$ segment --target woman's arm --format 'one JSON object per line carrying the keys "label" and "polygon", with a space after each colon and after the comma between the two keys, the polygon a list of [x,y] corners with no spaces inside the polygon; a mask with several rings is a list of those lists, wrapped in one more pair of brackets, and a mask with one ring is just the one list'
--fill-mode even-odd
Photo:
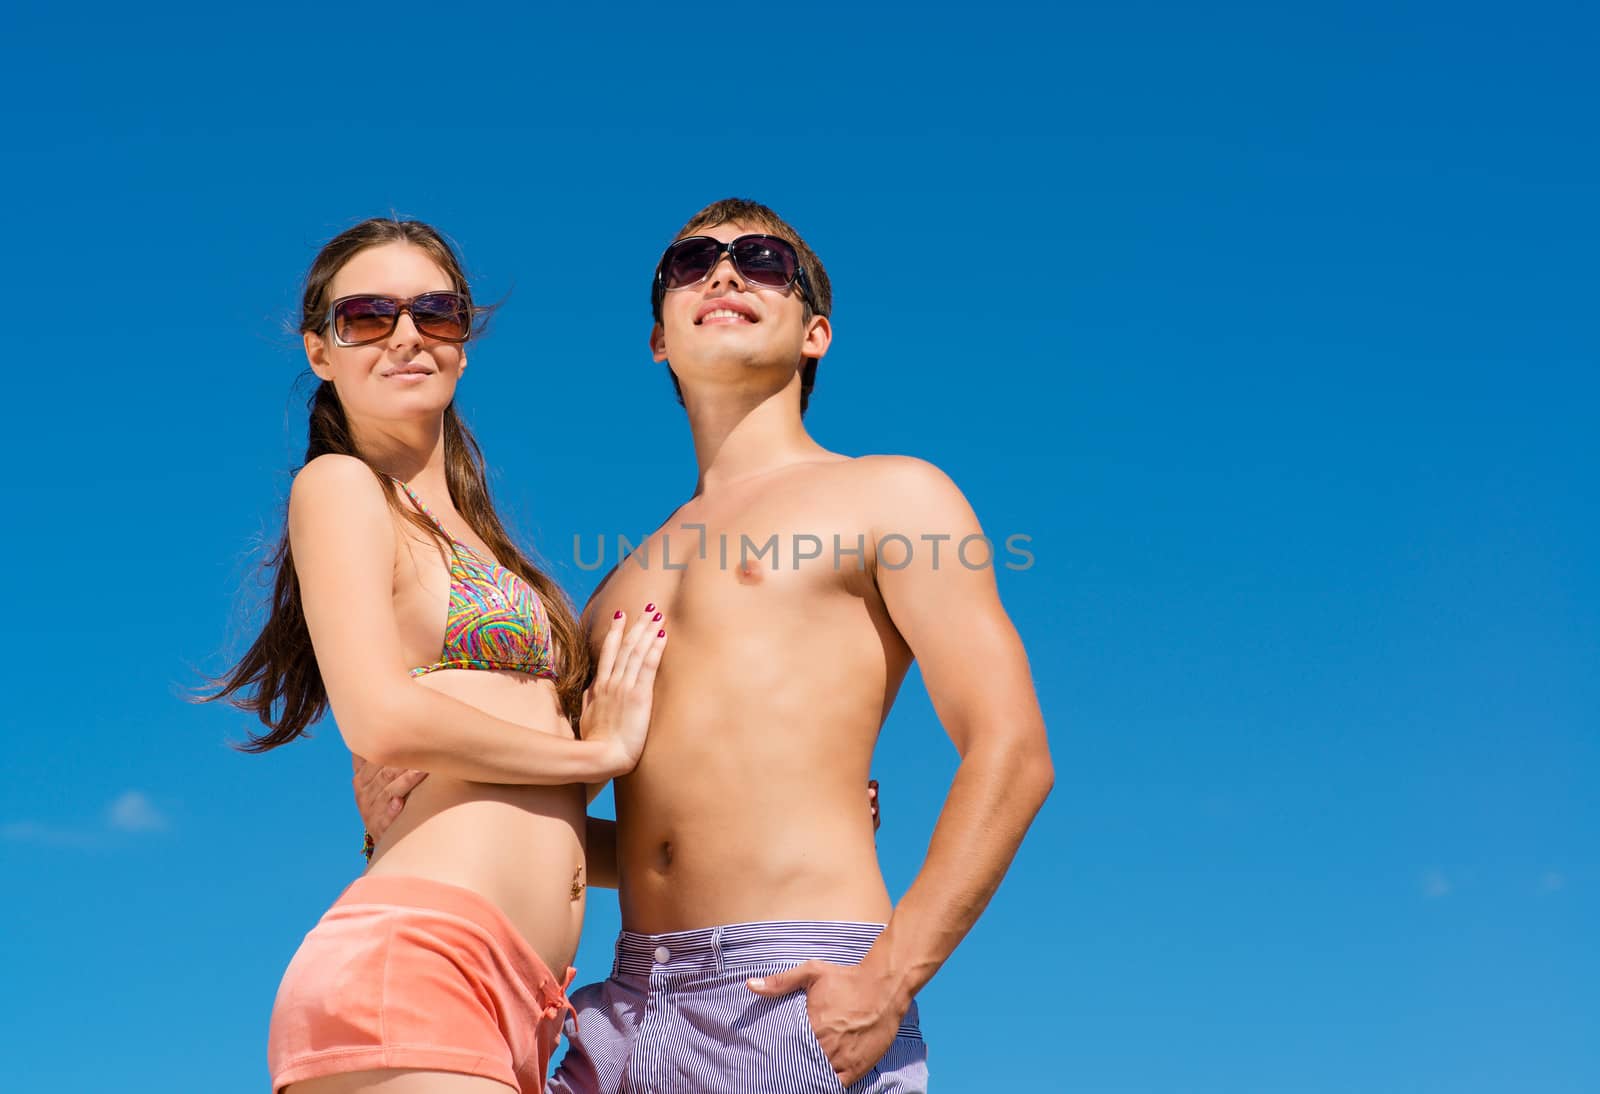
{"label": "woman's arm", "polygon": [[[579,740],[536,732],[414,683],[409,676],[394,610],[393,581],[397,550],[393,519],[382,489],[364,463],[352,457],[327,455],[310,462],[297,476],[290,496],[289,527],[292,556],[307,625],[338,728],[351,751],[385,766],[417,769],[471,781],[550,785],[602,781],[631,770],[643,745],[643,732],[627,720],[626,732],[596,740]],[[606,639],[614,659],[630,660],[642,641],[651,641],[646,662],[659,662],[660,641],[646,638],[642,618],[623,639],[620,619]]]}

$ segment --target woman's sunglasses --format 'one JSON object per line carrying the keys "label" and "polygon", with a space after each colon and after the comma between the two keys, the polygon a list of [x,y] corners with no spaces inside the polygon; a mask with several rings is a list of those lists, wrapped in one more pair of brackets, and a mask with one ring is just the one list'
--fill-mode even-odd
{"label": "woman's sunglasses", "polygon": [[704,281],[727,254],[739,276],[755,287],[782,290],[797,283],[808,306],[815,310],[808,279],[794,247],[785,239],[765,234],[747,234],[725,243],[710,236],[691,236],[676,241],[667,248],[658,264],[654,292],[657,311],[664,293],[692,287]]}
{"label": "woman's sunglasses", "polygon": [[342,297],[331,302],[328,321],[336,343],[342,346],[361,346],[385,339],[396,329],[400,314],[409,312],[419,333],[437,340],[457,343],[466,341],[471,332],[473,309],[467,295],[457,292],[441,291],[427,293],[411,298],[399,298],[375,294],[361,294]]}

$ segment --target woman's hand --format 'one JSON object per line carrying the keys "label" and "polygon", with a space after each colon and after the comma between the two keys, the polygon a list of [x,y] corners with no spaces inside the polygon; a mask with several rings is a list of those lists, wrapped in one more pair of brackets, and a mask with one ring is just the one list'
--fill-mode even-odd
{"label": "woman's hand", "polygon": [[663,654],[666,638],[662,613],[648,609],[629,627],[624,613],[618,610],[601,647],[594,682],[585,694],[579,730],[584,740],[606,742],[616,750],[618,776],[632,771],[642,753],[650,719],[656,673]]}

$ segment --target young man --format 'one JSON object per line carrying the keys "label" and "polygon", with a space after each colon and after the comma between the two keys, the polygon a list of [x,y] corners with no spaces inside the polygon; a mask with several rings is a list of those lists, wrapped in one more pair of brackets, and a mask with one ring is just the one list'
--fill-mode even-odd
{"label": "young man", "polygon": [[[825,450],[808,436],[801,419],[831,337],[829,279],[800,236],[765,205],[727,199],[696,213],[663,257],[653,292],[652,354],[670,367],[692,430],[700,474],[692,497],[602,583],[585,611],[591,640],[597,644],[614,612],[652,604],[674,622],[672,645],[659,670],[650,738],[638,768],[615,784],[617,825],[591,822],[590,882],[604,885],[615,862],[623,925],[613,977],[575,993],[579,1030],[551,1085],[552,1091],[925,1090],[928,1070],[913,997],[956,948],[991,897],[1053,781],[1045,733],[1023,648],[997,597],[992,551],[962,493],[933,465],[901,456],[846,457]],[[875,740],[913,657],[961,761],[920,874],[897,906],[891,904],[876,858],[871,818],[860,803]],[[385,823],[389,772],[358,775],[365,818]]]}

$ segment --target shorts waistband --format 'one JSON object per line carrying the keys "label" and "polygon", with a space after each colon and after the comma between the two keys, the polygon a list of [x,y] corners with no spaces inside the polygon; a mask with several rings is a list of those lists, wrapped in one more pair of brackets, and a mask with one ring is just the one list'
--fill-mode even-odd
{"label": "shorts waistband", "polygon": [[529,989],[536,991],[549,1017],[559,1010],[573,1010],[567,995],[577,971],[568,965],[563,976],[556,975],[494,902],[477,892],[457,885],[414,876],[382,875],[362,877],[350,884],[326,914],[335,917],[340,911],[371,907],[439,913],[463,919],[476,926],[510,959]]}
{"label": "shorts waistband", "polygon": [[370,905],[426,909],[464,918],[487,930],[497,938],[508,937],[522,943],[521,936],[498,906],[486,897],[472,890],[453,884],[412,876],[381,875],[362,877],[350,884],[334,904],[334,908]]}
{"label": "shorts waistband", "polygon": [[885,924],[842,921],[767,921],[724,925],[694,930],[651,934],[623,931],[618,935],[613,975],[648,976],[653,973],[722,973],[757,964],[818,959],[841,964],[858,964],[881,932]]}

